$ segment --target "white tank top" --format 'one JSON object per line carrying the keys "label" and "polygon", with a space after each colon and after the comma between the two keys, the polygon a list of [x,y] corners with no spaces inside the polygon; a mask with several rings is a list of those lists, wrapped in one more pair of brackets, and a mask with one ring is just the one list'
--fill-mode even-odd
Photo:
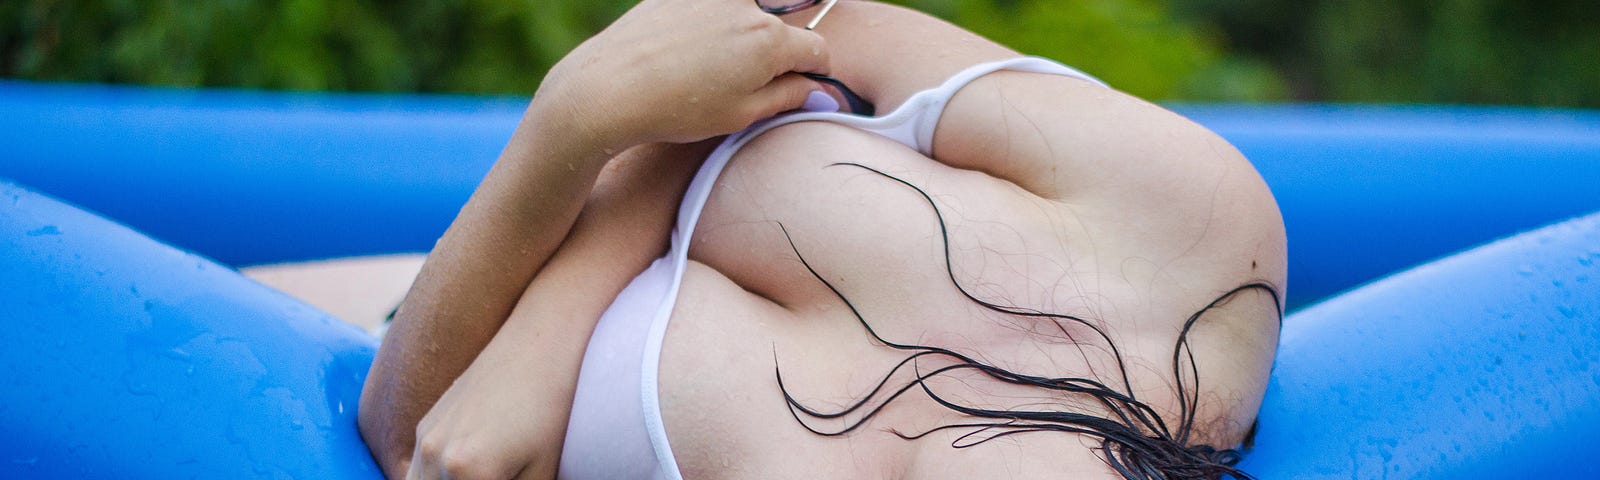
{"label": "white tank top", "polygon": [[680,208],[668,252],[631,281],[600,318],[585,352],[561,457],[558,478],[572,480],[609,479],[682,479],[668,440],[658,401],[658,366],[663,341],[687,261],[690,238],[714,184],[729,160],[748,142],[774,127],[802,121],[828,121],[882,135],[932,157],[933,135],[942,112],[955,93],[976,78],[1000,70],[1066,75],[1105,86],[1099,81],[1075,69],[1038,57],[1024,57],[976,65],[959,72],[938,87],[916,93],[891,113],[877,118],[822,111],[795,112],[767,119],[729,137],[711,153],[690,184]]}

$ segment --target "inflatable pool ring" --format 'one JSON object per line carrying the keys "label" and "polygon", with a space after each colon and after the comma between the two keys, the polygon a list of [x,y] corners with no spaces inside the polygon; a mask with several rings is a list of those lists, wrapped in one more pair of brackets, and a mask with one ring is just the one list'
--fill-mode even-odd
{"label": "inflatable pool ring", "polygon": [[361,331],[207,259],[171,248],[115,223],[11,184],[0,183],[0,319],[0,369],[7,373],[0,392],[0,478],[382,478],[354,427],[360,388],[377,346],[373,339]]}
{"label": "inflatable pool ring", "polygon": [[[0,444],[0,478],[380,478],[355,428],[354,408],[376,342],[364,333],[237,273],[230,265],[421,250],[433,242],[515,124],[521,101],[498,99],[274,94],[0,83],[0,129],[11,135],[1,161],[0,235]],[[1287,317],[1254,448],[1243,467],[1261,478],[1594,478],[1600,418],[1600,212],[1600,162],[1600,114],[1509,110],[1223,106],[1179,109],[1228,137],[1256,163],[1280,200],[1290,235],[1290,296],[1320,296],[1371,281]],[[1542,224],[1551,224],[1375,281],[1380,273]],[[184,250],[34,190],[102,212]],[[1394,244],[1351,241],[1363,235],[1384,236]]]}

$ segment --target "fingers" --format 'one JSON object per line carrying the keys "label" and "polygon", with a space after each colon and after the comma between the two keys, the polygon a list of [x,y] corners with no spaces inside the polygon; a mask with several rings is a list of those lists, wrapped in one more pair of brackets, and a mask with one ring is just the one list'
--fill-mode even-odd
{"label": "fingers", "polygon": [[486,439],[482,436],[466,437],[432,432],[425,434],[419,432],[417,445],[406,473],[407,480],[460,480],[505,479],[526,468],[529,462],[517,452],[503,450],[504,442],[485,444]]}
{"label": "fingers", "polygon": [[811,91],[823,90],[818,83],[799,74],[791,72],[780,76],[764,87],[753,94],[753,103],[755,110],[749,118],[757,119],[766,118],[787,111],[798,109],[804,104]]}
{"label": "fingers", "polygon": [[803,72],[823,74],[829,74],[829,58],[825,40],[817,32],[781,24],[781,33],[777,37],[777,44],[773,46],[771,54],[775,56],[775,73],[792,72]]}
{"label": "fingers", "polygon": [[423,480],[426,478],[424,473],[425,463],[422,457],[420,449],[414,449],[412,458],[407,467],[405,476],[406,480]]}

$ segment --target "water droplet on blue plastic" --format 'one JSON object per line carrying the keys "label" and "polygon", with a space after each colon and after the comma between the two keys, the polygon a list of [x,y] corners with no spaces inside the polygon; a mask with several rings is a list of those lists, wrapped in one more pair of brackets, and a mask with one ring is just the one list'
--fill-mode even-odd
{"label": "water droplet on blue plastic", "polygon": [[55,225],[48,225],[26,232],[27,236],[60,235],[62,233]]}
{"label": "water droplet on blue plastic", "polygon": [[131,378],[124,378],[124,384],[125,390],[134,395],[141,396],[150,396],[155,394],[153,388],[147,383],[138,381]]}

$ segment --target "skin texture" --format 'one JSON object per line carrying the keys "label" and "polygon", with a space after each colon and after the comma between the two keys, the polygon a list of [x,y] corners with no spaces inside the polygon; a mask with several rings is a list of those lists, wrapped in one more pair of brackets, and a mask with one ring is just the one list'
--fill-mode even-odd
{"label": "skin texture", "polygon": [[[700,146],[650,146],[662,142],[693,142],[731,132],[761,118],[797,107],[816,86],[793,71],[826,72],[826,50],[818,35],[788,26],[738,0],[645,0],[599,35],[579,46],[551,70],[499,160],[430,254],[377,355],[362,396],[360,427],[388,477],[553,477],[581,354],[594,321],[609,299],[657,248],[649,235],[642,246],[617,228],[592,226],[638,224],[626,201],[650,201],[682,184],[658,180],[687,167],[670,159],[703,156]],[[605,170],[618,152],[658,159],[636,169],[619,167],[596,187]],[[515,390],[476,380],[514,375],[546,379]],[[580,293],[540,295],[548,282]],[[731,46],[715,52],[690,47],[708,44]],[[537,360],[517,353],[532,350],[543,353]],[[556,254],[564,240],[576,246]],[[707,27],[704,17],[726,20]],[[628,179],[654,179],[648,186]],[[666,222],[659,212],[648,220]]]}
{"label": "skin texture", "polygon": [[[772,376],[776,366],[802,401],[821,407],[846,403],[875,383],[901,356],[869,341],[839,300],[804,269],[782,233],[887,338],[948,347],[1023,373],[1107,377],[1116,360],[1081,329],[1069,331],[980,311],[959,295],[946,275],[933,207],[950,219],[951,269],[961,284],[988,300],[1092,318],[1112,336],[1127,363],[1133,389],[1167,417],[1175,414],[1171,353],[1182,320],[1230,288],[1256,280],[1284,286],[1282,221],[1264,184],[1238,152],[1209,132],[1165,110],[1080,80],[1032,74],[1000,73],[979,79],[953,98],[936,133],[933,159],[863,132],[815,122],[780,127],[745,147],[720,178],[695,234],[690,263],[662,352],[660,399],[674,451],[687,478],[1098,478],[1111,474],[1082,437],[1034,433],[969,449],[950,449],[957,431],[907,443],[886,430],[917,432],[964,419],[921,397],[900,402],[848,439],[821,437],[802,429],[788,413]],[[810,86],[785,71],[828,71],[888,112],[909,96],[973,64],[1017,54],[917,12],[869,2],[842,2],[818,28],[828,47],[807,36],[790,46],[740,47],[799,34],[768,22],[746,1],[666,0],[644,2],[553,69],[502,158],[430,257],[379,354],[362,400],[361,429],[387,475],[421,478],[553,478],[585,343],[600,313],[623,286],[661,251],[683,188],[710,143],[669,144],[711,137],[799,103]],[[1224,448],[1239,442],[1258,408],[1273,354],[1280,306],[1263,294],[1246,294],[1207,315],[1189,336],[1200,374],[1199,441]],[[997,409],[1064,401],[970,377],[936,381],[932,387]],[[932,206],[907,187],[837,162],[858,162],[911,182],[935,198]],[[604,110],[577,113],[583,98],[615,98]],[[730,46],[727,50],[680,47],[695,42]],[[681,40],[661,32],[702,29]]]}

